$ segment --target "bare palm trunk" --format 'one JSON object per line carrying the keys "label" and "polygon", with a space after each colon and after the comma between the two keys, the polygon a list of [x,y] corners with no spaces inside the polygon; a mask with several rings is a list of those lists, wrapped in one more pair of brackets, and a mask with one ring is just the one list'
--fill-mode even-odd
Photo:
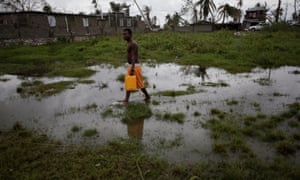
{"label": "bare palm trunk", "polygon": [[281,4],[281,0],[278,0],[278,5],[276,10],[275,21],[277,23],[278,23],[280,14]]}

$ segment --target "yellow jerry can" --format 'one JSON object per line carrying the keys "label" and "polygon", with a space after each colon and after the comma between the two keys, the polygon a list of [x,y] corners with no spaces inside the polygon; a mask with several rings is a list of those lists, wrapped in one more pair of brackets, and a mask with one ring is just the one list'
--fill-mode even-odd
{"label": "yellow jerry can", "polygon": [[125,87],[126,91],[133,91],[137,90],[137,86],[136,77],[135,75],[126,75],[125,78]]}

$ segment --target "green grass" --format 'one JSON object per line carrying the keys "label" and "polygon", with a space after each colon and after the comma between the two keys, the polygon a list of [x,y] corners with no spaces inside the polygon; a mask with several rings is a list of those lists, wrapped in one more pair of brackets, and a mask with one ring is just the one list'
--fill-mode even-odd
{"label": "green grass", "polygon": [[17,88],[17,92],[23,97],[33,96],[40,97],[46,97],[61,93],[63,91],[66,89],[72,87],[70,86],[74,84],[74,81],[64,81],[46,84],[43,83],[39,81],[35,81],[31,82],[24,82]]}
{"label": "green grass", "polygon": [[143,120],[152,116],[152,112],[151,108],[147,105],[143,103],[129,103],[126,107],[125,111],[122,116],[122,122],[123,122],[127,124],[133,124],[138,121]]}
{"label": "green grass", "polygon": [[215,108],[211,109],[211,114],[214,117],[201,124],[203,128],[210,129],[212,139],[214,139],[213,146],[213,150],[215,153],[227,156],[237,155],[241,158],[243,156],[254,156],[254,154],[247,143],[249,139],[259,142],[266,143],[276,151],[278,155],[288,156],[293,155],[299,150],[299,133],[297,133],[298,124],[296,115],[300,108],[299,104],[297,102],[289,105],[287,110],[277,115],[271,115],[269,116],[261,114],[253,115],[244,115],[225,112]]}
{"label": "green grass", "polygon": [[158,113],[154,116],[156,116],[156,119],[165,121],[176,122],[180,124],[183,124],[184,123],[185,115],[184,113],[176,113],[166,112],[162,114]]}
{"label": "green grass", "polygon": [[[16,124],[11,131],[0,134],[0,179],[108,179],[148,179],[271,179],[275,177],[278,179],[299,179],[300,175],[300,167],[289,162],[286,158],[278,157],[273,160],[266,161],[253,157],[248,157],[237,160],[225,161],[203,161],[195,164],[187,165],[168,163],[156,157],[147,155],[141,142],[134,139],[118,139],[101,146],[96,146],[92,148],[83,146],[66,145],[49,140],[46,136],[24,129],[20,124]],[[285,141],[278,144],[278,151],[288,153],[295,150],[289,141]],[[215,144],[215,151],[224,152],[228,151],[226,144]],[[177,137],[166,144],[175,147],[180,145],[181,138]],[[235,144],[240,144],[239,140],[234,140]]]}
{"label": "green grass", "polygon": [[[253,33],[246,33],[242,36],[235,36],[233,31],[217,31],[210,33],[182,33],[165,31],[156,33],[142,33],[133,35],[135,39],[140,44],[140,60],[153,59],[160,63],[175,62],[179,64],[190,65],[201,65],[207,67],[218,67],[223,68],[231,72],[242,72],[249,71],[255,67],[277,67],[286,65],[293,66],[299,66],[300,40],[299,31],[282,31],[265,31]],[[119,65],[125,62],[126,44],[120,35],[105,36],[97,39],[71,43],[63,42],[39,46],[18,46],[2,47],[0,50],[0,74],[13,74],[29,76],[59,76],[84,77],[92,75],[93,71],[85,69],[85,66],[104,63]]]}
{"label": "green grass", "polygon": [[86,137],[90,137],[94,136],[98,134],[97,130],[95,128],[93,129],[88,129],[83,132],[83,136]]}

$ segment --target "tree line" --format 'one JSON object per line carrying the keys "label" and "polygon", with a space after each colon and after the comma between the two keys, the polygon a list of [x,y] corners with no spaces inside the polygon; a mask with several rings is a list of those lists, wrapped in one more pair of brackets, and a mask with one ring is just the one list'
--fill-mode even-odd
{"label": "tree line", "polygon": [[[243,0],[236,0],[236,4],[232,5],[228,3],[226,3],[218,7],[216,7],[214,0],[181,0],[185,3],[181,8],[181,10],[172,14],[167,14],[165,17],[166,22],[165,26],[171,27],[190,24],[190,21],[192,24],[205,23],[210,23],[221,22],[224,24],[227,19],[227,22],[230,17],[236,23],[240,23],[242,16],[242,12]],[[12,12],[41,10],[45,12],[51,12],[54,10],[46,0],[0,0],[0,4],[2,8],[11,10]],[[265,7],[270,13],[267,18],[275,22],[279,22],[284,12],[282,5],[282,0],[278,0],[276,9],[271,10],[266,3],[264,4],[257,3],[255,7]],[[155,26],[157,23],[157,16],[151,16],[152,7],[145,5],[141,11],[142,15],[145,19],[151,26]],[[117,3],[111,0],[110,7],[112,12],[120,12],[126,10],[129,12],[130,5],[123,3]],[[99,0],[91,0],[91,4],[94,8],[94,12],[89,14],[102,14],[101,5]],[[294,0],[294,11],[292,15],[293,19],[299,21],[300,11],[296,10],[300,3],[300,0]],[[182,17],[186,16],[190,18],[189,20]],[[287,6],[285,12],[285,14],[287,10]]]}

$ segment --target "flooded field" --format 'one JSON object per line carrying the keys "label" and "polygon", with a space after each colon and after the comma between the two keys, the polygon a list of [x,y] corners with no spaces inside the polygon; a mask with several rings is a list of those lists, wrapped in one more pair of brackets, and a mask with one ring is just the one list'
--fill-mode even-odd
{"label": "flooded field", "polygon": [[[213,140],[209,129],[203,128],[203,124],[211,119],[213,109],[239,116],[275,115],[287,110],[288,105],[300,101],[300,68],[294,67],[283,67],[276,69],[254,69],[251,73],[231,74],[221,69],[195,66],[182,66],[174,64],[145,65],[143,67],[143,72],[152,101],[149,105],[153,115],[149,118],[139,120],[134,124],[126,124],[122,122],[121,114],[125,111],[126,106],[114,102],[125,98],[124,83],[118,80],[126,71],[126,66],[116,68],[109,65],[94,66],[89,68],[98,72],[94,76],[80,81],[72,78],[25,78],[9,75],[0,76],[0,131],[7,131],[17,122],[48,136],[53,139],[60,140],[67,143],[81,145],[79,144],[98,145],[118,138],[139,137],[149,153],[154,155],[158,155],[169,161],[191,163],[201,160],[209,161],[217,158],[212,152],[212,146]],[[54,95],[44,97],[27,94],[20,95],[20,87],[23,82],[35,82],[51,83],[65,81],[72,81],[71,85],[63,91]],[[269,158],[274,152],[268,145],[250,141],[249,143],[255,153],[264,158]],[[141,92],[136,92],[131,95],[130,103],[143,103],[143,96]],[[178,115],[179,121],[168,121],[166,116]],[[295,156],[299,157],[299,148]],[[299,124],[294,130],[299,131]],[[91,136],[87,135],[90,131]]]}

